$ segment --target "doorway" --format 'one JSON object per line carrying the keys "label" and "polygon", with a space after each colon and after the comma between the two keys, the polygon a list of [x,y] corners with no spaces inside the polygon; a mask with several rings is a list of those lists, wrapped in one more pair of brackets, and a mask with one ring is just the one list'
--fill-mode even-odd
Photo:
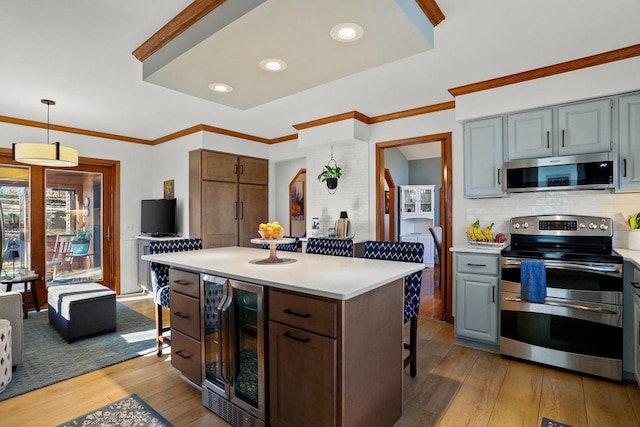
{"label": "doorway", "polygon": [[421,136],[407,139],[381,142],[376,144],[376,238],[383,241],[385,228],[384,222],[385,216],[385,185],[384,150],[403,146],[436,142],[441,142],[441,177],[442,187],[440,193],[440,206],[439,219],[442,230],[442,248],[443,255],[440,260],[442,282],[440,286],[440,297],[442,301],[443,311],[441,319],[453,323],[452,310],[452,255],[447,249],[452,239],[452,203],[453,199],[452,192],[452,149],[451,145],[452,137],[451,133],[438,134]]}

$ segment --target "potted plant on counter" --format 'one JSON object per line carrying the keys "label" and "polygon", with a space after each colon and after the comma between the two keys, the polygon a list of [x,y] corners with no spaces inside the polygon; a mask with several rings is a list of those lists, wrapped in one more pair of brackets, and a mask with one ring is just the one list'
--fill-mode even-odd
{"label": "potted plant on counter", "polygon": [[72,239],[71,243],[71,247],[72,253],[77,255],[84,254],[88,253],[91,236],[91,232],[89,230],[81,229],[77,231],[76,236]]}

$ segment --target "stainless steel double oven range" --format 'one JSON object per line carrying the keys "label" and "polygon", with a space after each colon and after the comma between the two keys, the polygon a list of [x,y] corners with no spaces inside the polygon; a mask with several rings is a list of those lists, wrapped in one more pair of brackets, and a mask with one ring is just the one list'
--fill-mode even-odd
{"label": "stainless steel double oven range", "polygon": [[[623,259],[612,250],[613,227],[611,218],[567,215],[513,217],[510,222],[511,244],[501,251],[501,281],[500,352],[504,355],[616,380],[622,379],[623,332]],[[543,304],[521,300],[521,263],[527,260],[543,260],[545,265],[547,296]]]}

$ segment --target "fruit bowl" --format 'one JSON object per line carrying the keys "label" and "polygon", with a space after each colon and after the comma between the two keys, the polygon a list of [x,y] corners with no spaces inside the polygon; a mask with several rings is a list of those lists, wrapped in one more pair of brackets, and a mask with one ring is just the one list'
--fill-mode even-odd
{"label": "fruit bowl", "polygon": [[261,231],[259,230],[258,232],[263,239],[266,239],[277,240],[282,238],[284,234],[284,230],[278,231],[279,232],[271,231],[272,232],[266,231]]}

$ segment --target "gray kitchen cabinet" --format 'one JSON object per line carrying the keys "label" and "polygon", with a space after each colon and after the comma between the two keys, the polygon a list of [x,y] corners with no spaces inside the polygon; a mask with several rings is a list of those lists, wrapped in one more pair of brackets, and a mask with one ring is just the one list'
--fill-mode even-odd
{"label": "gray kitchen cabinet", "polygon": [[612,100],[608,98],[575,103],[507,115],[507,159],[511,160],[584,154],[611,151],[612,147]]}
{"label": "gray kitchen cabinet", "polygon": [[619,173],[618,190],[623,191],[636,191],[640,190],[640,93],[637,93],[619,97]]}
{"label": "gray kitchen cabinet", "polygon": [[466,122],[464,126],[464,193],[467,198],[502,197],[504,193],[502,187],[503,141],[503,124],[502,117],[490,118]]}
{"label": "gray kitchen cabinet", "polygon": [[455,274],[455,333],[457,338],[466,339],[494,346],[498,346],[499,282],[500,255],[472,253],[461,253],[457,252],[454,260]]}
{"label": "gray kitchen cabinet", "polygon": [[551,138],[552,128],[552,108],[543,109],[511,114],[507,115],[507,156],[509,160],[526,159],[531,158],[548,157],[553,155]]}

